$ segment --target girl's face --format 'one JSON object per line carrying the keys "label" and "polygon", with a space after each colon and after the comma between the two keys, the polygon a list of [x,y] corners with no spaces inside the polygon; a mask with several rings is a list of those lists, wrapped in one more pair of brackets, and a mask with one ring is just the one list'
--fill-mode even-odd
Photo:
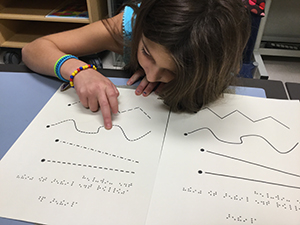
{"label": "girl's face", "polygon": [[140,65],[143,69],[145,73],[146,77],[149,82],[158,82],[167,83],[171,81],[174,77],[174,72],[175,74],[176,68],[175,63],[170,54],[163,46],[156,43],[148,39],[143,35],[139,43],[137,57]]}

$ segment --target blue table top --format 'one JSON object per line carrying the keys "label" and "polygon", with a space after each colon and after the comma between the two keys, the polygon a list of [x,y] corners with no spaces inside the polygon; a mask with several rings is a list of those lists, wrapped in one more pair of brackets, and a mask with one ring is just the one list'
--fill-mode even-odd
{"label": "blue table top", "polygon": [[[0,72],[0,160],[3,157],[12,145],[31,122],[48,101],[60,86],[62,82],[54,78],[43,76],[35,73],[21,72]],[[260,97],[266,97],[266,94],[264,90],[260,88],[240,87],[236,87],[235,90],[236,94]],[[24,222],[2,218],[0,218],[0,225],[19,225],[32,224]],[[125,86],[128,78],[123,78],[109,77],[116,86]]]}

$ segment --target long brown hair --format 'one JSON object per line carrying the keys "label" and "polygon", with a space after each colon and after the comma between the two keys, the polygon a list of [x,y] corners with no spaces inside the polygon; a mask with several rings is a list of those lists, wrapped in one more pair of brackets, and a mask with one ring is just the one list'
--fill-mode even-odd
{"label": "long brown hair", "polygon": [[141,2],[140,7],[135,9],[136,13],[136,19],[134,23],[131,46],[131,56],[130,67],[133,72],[139,68],[137,57],[138,45],[141,38],[142,34],[150,40],[163,46],[169,51],[175,62],[177,68],[177,72],[174,79],[164,86],[163,90],[160,94],[160,98],[174,111],[179,111],[196,112],[204,105],[215,100],[221,96],[224,91],[230,84],[235,76],[239,71],[241,65],[243,50],[249,37],[250,27],[249,14],[241,0],[146,0]]}

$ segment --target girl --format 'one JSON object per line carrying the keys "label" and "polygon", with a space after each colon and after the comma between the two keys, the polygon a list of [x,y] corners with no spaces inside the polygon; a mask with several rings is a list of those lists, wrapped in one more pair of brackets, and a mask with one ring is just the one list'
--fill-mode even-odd
{"label": "girl", "polygon": [[[57,76],[63,80],[69,80],[73,71],[86,64],[74,56],[81,56],[108,50],[124,55],[124,59],[133,74],[126,84],[130,85],[140,79],[140,83],[136,90],[136,94],[147,96],[155,89],[160,98],[174,111],[196,112],[204,105],[219,98],[239,71],[243,50],[249,37],[249,15],[241,0],[145,0],[140,3],[126,6],[122,12],[111,18],[93,23],[77,29],[50,35],[37,39],[22,49],[23,62],[32,70],[42,74]],[[111,113],[118,113],[118,91],[111,81],[92,68],[81,68],[69,84],[74,86],[82,104],[96,112],[100,106],[106,129],[112,128]]]}

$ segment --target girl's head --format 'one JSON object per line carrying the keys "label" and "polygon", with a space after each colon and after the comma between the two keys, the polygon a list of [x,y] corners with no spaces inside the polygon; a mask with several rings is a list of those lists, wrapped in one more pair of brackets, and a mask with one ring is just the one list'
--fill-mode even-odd
{"label": "girl's head", "polygon": [[[135,11],[137,15],[133,32],[131,60],[131,68],[135,70],[143,66],[148,80],[153,82],[155,78],[159,81],[167,83],[160,94],[160,96],[164,101],[173,110],[193,112],[198,111],[203,105],[208,103],[217,99],[229,85],[235,75],[239,72],[243,51],[249,36],[250,25],[249,20],[249,15],[241,0],[146,0],[141,3],[140,8]],[[152,52],[149,52],[149,47]]]}

